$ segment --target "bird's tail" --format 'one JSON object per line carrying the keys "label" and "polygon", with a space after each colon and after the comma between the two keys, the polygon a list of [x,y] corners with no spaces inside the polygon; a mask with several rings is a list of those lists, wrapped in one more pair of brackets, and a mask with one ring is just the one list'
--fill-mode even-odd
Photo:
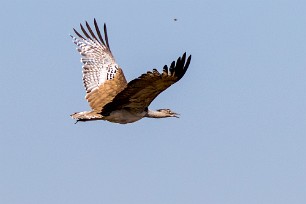
{"label": "bird's tail", "polygon": [[100,114],[94,111],[84,111],[82,112],[77,112],[70,115],[71,117],[72,118],[76,120],[76,122],[80,121],[87,122],[85,121],[96,120],[102,120],[103,116]]}

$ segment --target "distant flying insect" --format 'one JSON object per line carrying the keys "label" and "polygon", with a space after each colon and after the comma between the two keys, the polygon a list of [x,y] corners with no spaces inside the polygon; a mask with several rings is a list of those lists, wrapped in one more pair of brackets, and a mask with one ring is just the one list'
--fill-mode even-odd
{"label": "distant flying insect", "polygon": [[177,21],[179,19],[175,18],[174,17],[174,21]]}
{"label": "distant flying insect", "polygon": [[77,121],[84,121],[105,120],[111,122],[123,124],[132,123],[141,119],[144,117],[153,118],[178,117],[178,114],[168,109],[159,109],[155,111],[148,108],[152,101],[162,92],[182,78],[187,70],[191,60],[191,54],[186,60],[186,52],[175,61],[172,62],[169,68],[165,65],[161,74],[155,69],[154,69],[127,83],[122,70],[116,62],[110,49],[106,26],[104,23],[104,39],[103,39],[95,18],[94,23],[96,35],[86,21],[87,32],[80,23],[81,29],[85,37],[74,29],[78,38],[72,36],[73,42],[77,45],[77,49],[82,56],[81,61],[83,64],[83,81],[86,91],[86,98],[92,110],[90,111],[76,112],[70,116]]}

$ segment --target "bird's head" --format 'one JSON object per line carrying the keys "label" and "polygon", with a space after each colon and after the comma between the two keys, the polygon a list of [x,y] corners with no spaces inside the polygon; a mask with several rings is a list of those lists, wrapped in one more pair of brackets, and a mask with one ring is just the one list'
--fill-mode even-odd
{"label": "bird's head", "polygon": [[179,116],[180,114],[174,112],[169,109],[158,109],[157,112],[159,112],[163,114],[165,118],[166,117],[174,117],[179,118]]}

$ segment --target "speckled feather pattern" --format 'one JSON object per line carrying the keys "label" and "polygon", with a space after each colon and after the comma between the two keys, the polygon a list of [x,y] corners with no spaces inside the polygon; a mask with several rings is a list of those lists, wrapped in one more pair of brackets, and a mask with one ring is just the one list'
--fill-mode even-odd
{"label": "speckled feather pattern", "polygon": [[[96,111],[100,111],[104,105],[111,101],[117,94],[125,88],[127,83],[123,73],[116,62],[113,56],[109,47],[107,34],[106,25],[104,25],[104,30],[105,42],[102,37],[96,21],[94,21],[98,39],[96,36],[87,22],[86,21],[86,26],[88,31],[86,31],[82,25],[80,25],[81,29],[84,33],[85,37],[79,33],[75,30],[74,30],[78,37],[71,36],[74,42],[77,46],[77,50],[81,55],[81,61],[83,64],[83,82],[87,93],[85,97],[89,103],[92,109]],[[89,30],[90,36],[88,33]]]}
{"label": "speckled feather pattern", "polygon": [[72,36],[74,43],[78,46],[77,50],[82,56],[81,61],[83,64],[83,80],[85,88],[88,93],[97,88],[107,80],[113,79],[119,67],[115,61],[107,47],[101,44],[97,40],[83,39],[78,39]]}

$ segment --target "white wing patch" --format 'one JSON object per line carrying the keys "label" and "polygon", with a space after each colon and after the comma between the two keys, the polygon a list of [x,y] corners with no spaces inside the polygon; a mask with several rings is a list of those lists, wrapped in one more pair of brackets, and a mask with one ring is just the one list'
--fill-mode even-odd
{"label": "white wing patch", "polygon": [[83,82],[87,93],[91,92],[96,89],[101,85],[107,80],[110,80],[114,78],[118,70],[119,66],[115,61],[110,51],[107,47],[96,40],[86,39],[83,38],[79,39],[71,36],[74,43],[78,46],[77,50],[82,56],[81,61],[83,64]]}

